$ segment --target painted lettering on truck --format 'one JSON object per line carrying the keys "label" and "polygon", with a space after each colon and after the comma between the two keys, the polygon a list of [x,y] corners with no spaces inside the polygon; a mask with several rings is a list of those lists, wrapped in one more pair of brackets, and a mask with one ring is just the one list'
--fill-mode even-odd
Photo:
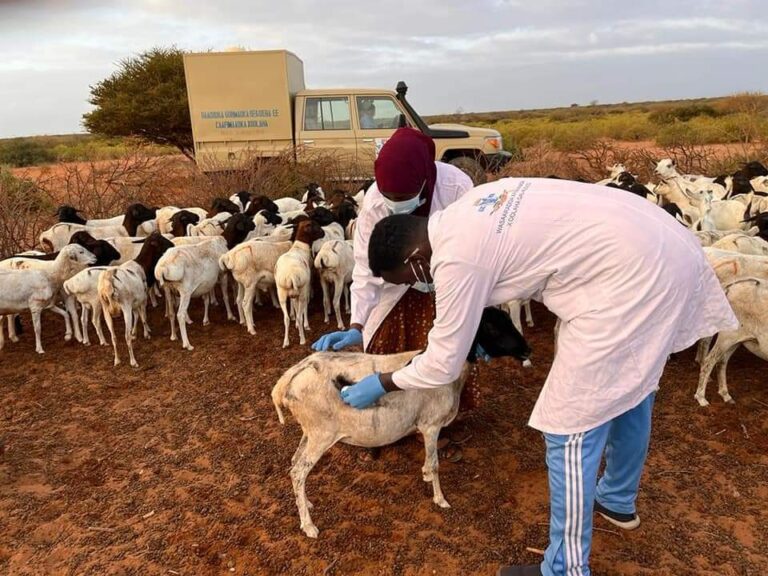
{"label": "painted lettering on truck", "polygon": [[[235,118],[275,118],[279,116],[279,110],[275,108],[271,109],[228,110],[215,110],[203,111],[199,114],[203,120],[217,120]],[[228,121],[216,121],[214,126],[218,129],[235,128],[268,128],[270,123],[266,120],[232,120]]]}

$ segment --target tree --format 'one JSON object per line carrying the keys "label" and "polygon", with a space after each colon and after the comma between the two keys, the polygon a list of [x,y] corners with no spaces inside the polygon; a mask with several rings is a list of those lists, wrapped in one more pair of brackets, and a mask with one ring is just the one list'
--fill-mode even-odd
{"label": "tree", "polygon": [[91,87],[90,103],[95,106],[94,110],[83,115],[83,123],[88,132],[110,136],[133,136],[157,144],[174,146],[190,159],[194,158],[194,150],[183,63],[183,51],[174,48],[154,48],[135,57],[122,60],[117,71],[110,76]]}

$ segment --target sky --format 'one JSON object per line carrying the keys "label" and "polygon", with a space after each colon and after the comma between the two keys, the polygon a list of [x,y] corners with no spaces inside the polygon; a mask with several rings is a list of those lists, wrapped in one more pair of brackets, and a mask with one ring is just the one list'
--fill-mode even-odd
{"label": "sky", "polygon": [[596,100],[601,103],[720,96],[742,91],[768,92],[768,19],[764,0],[425,0],[364,2],[360,0],[215,0],[137,0],[114,2],[62,0],[0,0],[0,137],[82,132],[81,115],[89,110],[89,86],[110,75],[122,59],[160,45],[195,51],[222,50],[235,45],[253,50],[287,48],[303,59],[307,88],[364,87],[393,89],[398,80],[406,80],[412,105],[421,115],[562,106]]}

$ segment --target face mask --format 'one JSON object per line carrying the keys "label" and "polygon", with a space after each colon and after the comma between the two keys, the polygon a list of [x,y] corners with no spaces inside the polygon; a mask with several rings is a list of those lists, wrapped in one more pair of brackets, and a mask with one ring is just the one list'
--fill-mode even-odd
{"label": "face mask", "polygon": [[393,201],[382,195],[383,200],[391,215],[400,214],[410,214],[426,202],[421,196],[421,193],[426,183],[426,180],[422,185],[417,195],[413,198],[402,201]]}
{"label": "face mask", "polygon": [[[412,288],[420,292],[425,293],[434,293],[434,283],[430,283],[426,282],[426,275],[422,268],[423,279],[416,282],[411,285]],[[414,274],[417,278],[421,278],[414,267],[413,263],[410,263],[412,270]],[[419,267],[421,268],[421,264]]]}

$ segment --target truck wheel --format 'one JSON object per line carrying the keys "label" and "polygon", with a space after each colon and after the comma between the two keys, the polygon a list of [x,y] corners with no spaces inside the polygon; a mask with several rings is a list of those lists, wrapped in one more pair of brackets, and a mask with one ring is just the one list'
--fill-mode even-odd
{"label": "truck wheel", "polygon": [[479,162],[473,158],[465,156],[461,156],[453,159],[448,163],[460,169],[468,175],[476,186],[487,182],[487,176],[485,170]]}

